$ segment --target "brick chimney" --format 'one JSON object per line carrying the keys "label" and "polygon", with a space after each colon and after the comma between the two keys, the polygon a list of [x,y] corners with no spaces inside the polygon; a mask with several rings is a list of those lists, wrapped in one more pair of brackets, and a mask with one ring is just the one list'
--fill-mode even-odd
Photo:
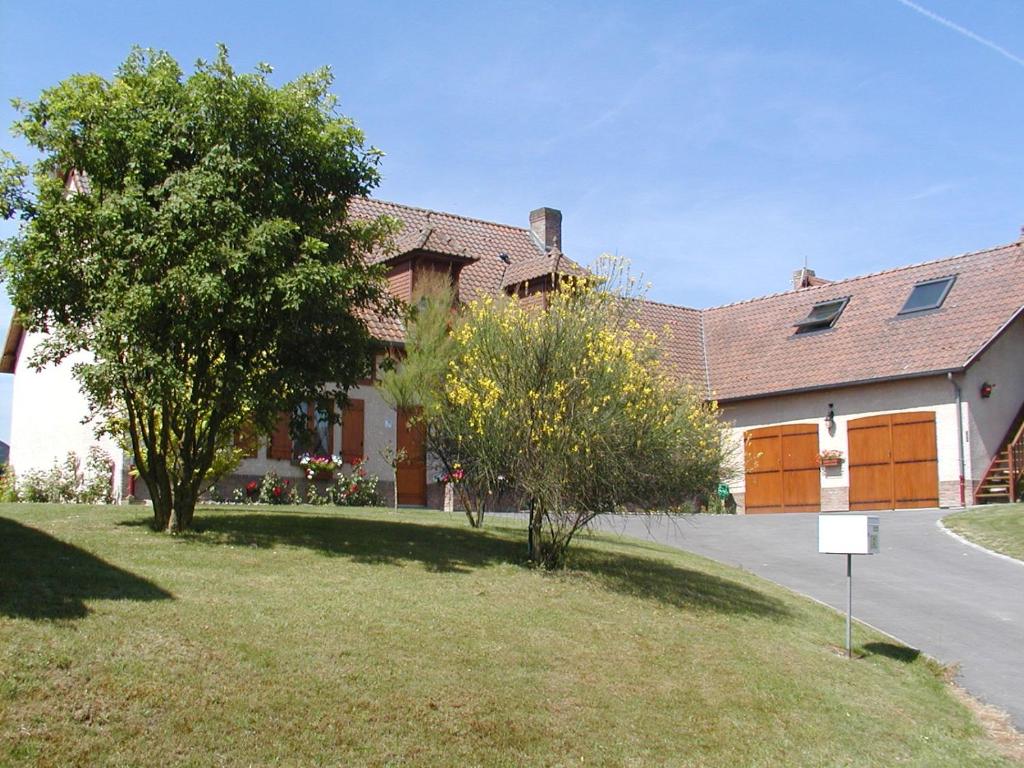
{"label": "brick chimney", "polygon": [[556,209],[544,207],[530,211],[530,227],[533,233],[543,245],[546,251],[556,247],[561,247],[562,243],[561,231],[562,213]]}
{"label": "brick chimney", "polygon": [[792,285],[793,289],[799,289],[808,287],[812,285],[816,284],[814,280],[815,276],[814,270],[804,267],[793,272],[792,279]]}

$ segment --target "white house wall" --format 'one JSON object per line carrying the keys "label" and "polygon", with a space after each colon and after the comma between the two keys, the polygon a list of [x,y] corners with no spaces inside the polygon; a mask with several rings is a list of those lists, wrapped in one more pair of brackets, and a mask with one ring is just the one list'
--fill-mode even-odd
{"label": "white house wall", "polygon": [[[962,381],[963,397],[969,404],[969,452],[973,472],[967,473],[975,484],[979,483],[993,456],[1001,447],[1001,442],[1024,404],[1024,318],[1018,318],[966,372]],[[993,384],[994,388],[989,398],[983,398],[979,394],[983,383]]]}
{"label": "white house wall", "polygon": [[[38,372],[27,364],[44,335],[26,334],[21,349],[12,392],[10,463],[17,475],[31,471],[47,469],[73,452],[84,461],[91,446],[100,446],[114,461],[114,478],[123,478],[123,453],[110,437],[96,438],[93,424],[82,423],[88,414],[87,401],[71,372],[75,363],[89,361],[88,355],[78,354],[56,366],[48,366]],[[122,482],[114,482],[114,496],[120,499]]]}
{"label": "white house wall", "polygon": [[[818,428],[819,450],[838,449],[848,458],[847,426],[850,420],[892,412],[935,411],[940,505],[959,506],[959,471],[956,410],[952,385],[943,377],[930,377],[742,401],[721,404],[723,416],[730,425],[730,437],[736,471],[727,482],[741,510],[745,488],[743,469],[743,435],[746,430],[783,424],[814,423]],[[848,510],[849,473],[845,460],[839,467],[824,468],[821,473],[821,501],[823,512]],[[835,413],[835,430],[830,434],[823,421],[831,402]],[[966,403],[963,410],[966,425]]]}

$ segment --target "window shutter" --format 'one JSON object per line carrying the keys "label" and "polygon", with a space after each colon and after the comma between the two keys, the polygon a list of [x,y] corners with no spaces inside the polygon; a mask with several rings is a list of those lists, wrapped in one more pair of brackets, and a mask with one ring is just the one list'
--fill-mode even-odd
{"label": "window shutter", "polygon": [[243,451],[243,457],[248,458],[253,458],[258,456],[259,441],[256,429],[252,423],[245,423],[234,436],[234,443],[235,447]]}
{"label": "window shutter", "polygon": [[290,432],[291,416],[290,412],[283,412],[278,415],[278,419],[270,438],[270,444],[267,458],[281,460],[292,460],[292,440]]}
{"label": "window shutter", "polygon": [[361,399],[350,399],[343,412],[342,425],[342,457],[344,462],[351,464],[365,457],[364,448],[364,420],[365,402]]}

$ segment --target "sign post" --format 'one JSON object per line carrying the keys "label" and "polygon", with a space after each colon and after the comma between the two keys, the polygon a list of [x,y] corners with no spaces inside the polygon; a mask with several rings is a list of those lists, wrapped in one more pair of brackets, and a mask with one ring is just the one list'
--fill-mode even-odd
{"label": "sign post", "polygon": [[866,555],[877,554],[879,550],[879,517],[871,515],[823,514],[818,517],[819,553],[846,554],[847,594],[847,608],[845,645],[848,659],[852,657],[852,554]]}

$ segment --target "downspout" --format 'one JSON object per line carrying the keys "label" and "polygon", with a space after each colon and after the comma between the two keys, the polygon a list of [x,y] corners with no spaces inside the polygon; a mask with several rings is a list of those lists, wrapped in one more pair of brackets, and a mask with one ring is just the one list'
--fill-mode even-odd
{"label": "downspout", "polygon": [[952,372],[948,372],[947,377],[954,389],[956,408],[957,425],[958,437],[957,441],[959,468],[959,495],[961,507],[966,507],[965,490],[965,463],[964,440],[962,413],[962,390],[958,383],[954,380]]}

